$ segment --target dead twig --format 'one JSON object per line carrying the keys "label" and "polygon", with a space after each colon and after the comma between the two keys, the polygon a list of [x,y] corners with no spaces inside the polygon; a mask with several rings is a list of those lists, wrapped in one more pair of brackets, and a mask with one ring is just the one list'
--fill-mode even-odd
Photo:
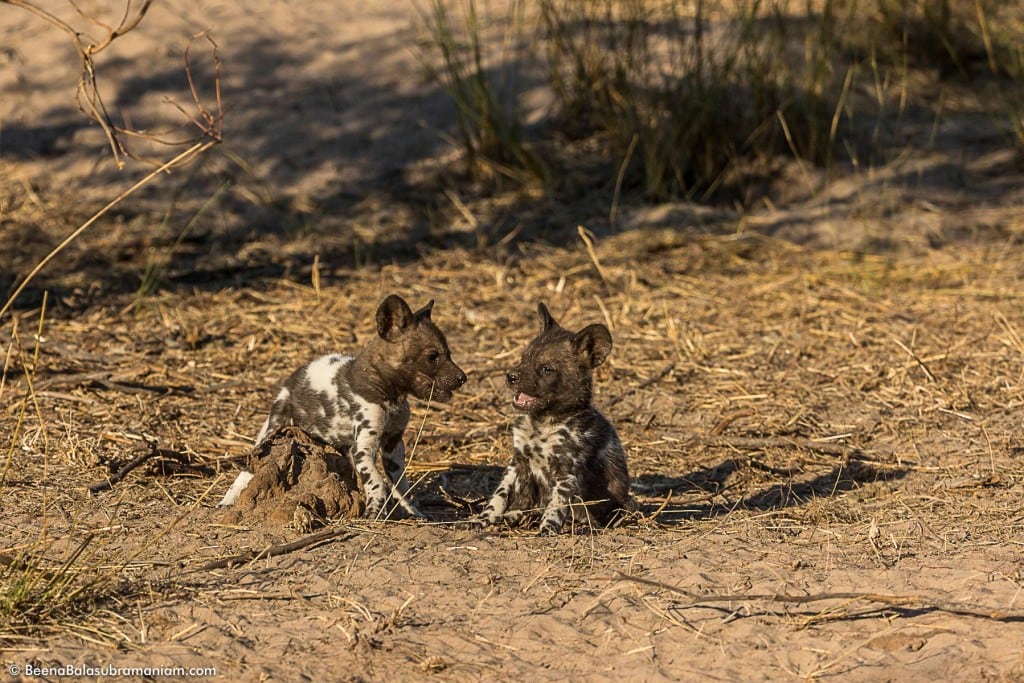
{"label": "dead twig", "polygon": [[856,592],[831,592],[803,595],[793,595],[786,593],[746,594],[723,594],[701,595],[661,582],[625,574],[618,572],[615,580],[636,583],[681,595],[690,599],[686,606],[696,606],[709,603],[752,601],[764,601],[794,604],[803,604],[826,601],[839,600],[862,601],[876,603],[895,608],[904,608],[941,611],[952,614],[1009,622],[1024,621],[1024,610],[1003,610],[981,605],[946,600],[930,596],[914,594],[908,595],[896,595]]}
{"label": "dead twig", "polygon": [[465,510],[472,514],[477,514],[482,508],[485,500],[482,496],[475,500],[469,500],[456,494],[450,490],[450,482],[446,472],[442,472],[439,477],[439,490],[442,500],[453,507]]}
{"label": "dead twig", "polygon": [[317,598],[322,597],[324,593],[262,593],[254,591],[246,594],[232,594],[228,593],[220,594],[214,594],[218,600],[227,601],[254,600],[294,600],[299,599],[308,601]]}
{"label": "dead twig", "polygon": [[[86,388],[93,387],[130,394],[149,395],[167,395],[172,393],[189,394],[195,392],[195,387],[187,385],[179,385],[147,384],[121,380],[115,373],[108,371],[95,371],[78,373],[54,377],[38,382],[33,387],[36,395],[42,395],[41,392],[57,387]],[[15,400],[29,395],[29,391],[21,394],[14,394],[10,399]]]}
{"label": "dead twig", "polygon": [[209,562],[194,571],[206,571],[226,568],[255,561],[260,559],[278,556],[302,549],[323,542],[337,540],[344,540],[356,536],[348,528],[341,529],[327,529],[304,537],[289,543],[270,546],[260,552],[252,551]]}
{"label": "dead twig", "polygon": [[89,486],[90,493],[96,493],[110,489],[115,484],[119,482],[129,473],[148,460],[161,453],[161,450],[157,446],[156,442],[146,442],[149,447],[148,452],[142,453],[131,461],[122,467],[113,475],[103,480]]}
{"label": "dead twig", "polygon": [[[165,100],[179,111],[197,129],[208,139],[220,141],[222,137],[223,117],[221,82],[221,71],[222,65],[219,54],[219,46],[206,31],[194,36],[185,50],[185,71],[190,92],[196,111],[196,115],[189,114],[182,106],[172,99]],[[214,72],[214,86],[215,92],[216,112],[211,112],[203,103],[193,76],[190,57],[193,41],[200,37],[205,38],[212,48],[212,57]]]}
{"label": "dead twig", "polygon": [[[28,0],[0,0],[0,4],[8,4],[25,10],[67,33],[79,57],[81,70],[76,98],[80,109],[103,130],[118,168],[124,168],[124,157],[145,161],[156,168],[113,200],[72,232],[43,258],[24,278],[0,310],[0,319],[7,312],[24,289],[49,262],[116,205],[161,174],[188,163],[222,141],[223,115],[220,78],[221,65],[217,45],[208,35],[202,34],[212,46],[215,80],[216,112],[211,112],[201,101],[193,78],[188,49],[185,54],[185,70],[197,114],[191,117],[179,106],[175,105],[201,133],[197,138],[182,140],[166,140],[148,133],[119,126],[113,122],[102,100],[96,78],[95,55],[110,45],[117,38],[136,28],[148,11],[153,0],[144,0],[132,15],[131,0],[127,2],[124,15],[116,28],[112,28],[84,14],[72,3],[76,10],[92,23],[105,29],[108,34],[96,43],[83,44],[84,33],[55,15],[37,6]],[[161,163],[132,152],[123,141],[124,136],[142,138],[156,143],[187,148],[169,160]]]}
{"label": "dead twig", "polygon": [[[197,140],[168,140],[144,131],[117,125],[112,119],[100,93],[95,57],[119,38],[137,28],[150,9],[153,0],[145,0],[133,9],[133,0],[127,0],[120,22],[113,27],[86,13],[73,1],[71,5],[82,19],[105,33],[97,42],[88,42],[84,31],[28,0],[0,0],[0,4],[7,4],[24,9],[67,34],[79,58],[80,70],[77,91],[75,96],[79,109],[102,129],[118,168],[124,168],[124,158],[148,161],[128,147],[123,138],[142,138],[161,144],[180,146],[197,143]],[[191,95],[198,114],[190,116],[177,102],[170,101],[201,133],[201,138],[217,142],[221,140],[223,115],[220,78],[221,65],[216,43],[204,32],[193,37],[193,41],[203,35],[213,47],[216,113],[210,112],[201,102],[193,76],[189,56],[191,41],[185,52],[185,70]]]}

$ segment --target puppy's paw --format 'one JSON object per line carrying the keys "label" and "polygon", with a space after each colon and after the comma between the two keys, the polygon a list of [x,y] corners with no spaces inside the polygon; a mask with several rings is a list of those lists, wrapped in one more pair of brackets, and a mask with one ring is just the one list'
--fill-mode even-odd
{"label": "puppy's paw", "polygon": [[432,519],[430,516],[424,513],[414,506],[411,506],[407,509],[400,507],[396,510],[397,515],[400,519],[403,515],[406,518],[422,521],[431,521]]}
{"label": "puppy's paw", "polygon": [[526,516],[522,510],[509,510],[502,516],[502,520],[510,527],[518,527],[522,525],[526,519]]}
{"label": "puppy's paw", "polygon": [[556,526],[552,523],[542,523],[540,527],[537,536],[557,536],[560,532],[560,528]]}
{"label": "puppy's paw", "polygon": [[381,513],[383,509],[383,501],[368,501],[364,512],[363,517],[367,519],[374,520],[378,519],[382,517]]}
{"label": "puppy's paw", "polygon": [[473,516],[464,521],[467,525],[473,528],[481,529],[493,527],[501,520],[501,516],[484,512]]}

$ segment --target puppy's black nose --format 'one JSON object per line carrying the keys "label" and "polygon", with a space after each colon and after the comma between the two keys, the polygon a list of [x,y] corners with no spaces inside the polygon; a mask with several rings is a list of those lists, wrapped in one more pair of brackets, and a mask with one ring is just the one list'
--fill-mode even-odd
{"label": "puppy's black nose", "polygon": [[511,387],[518,383],[519,378],[519,374],[513,371],[508,371],[506,377],[507,384]]}
{"label": "puppy's black nose", "polygon": [[456,382],[455,387],[460,387],[467,381],[467,377],[465,373],[460,371],[456,378]]}

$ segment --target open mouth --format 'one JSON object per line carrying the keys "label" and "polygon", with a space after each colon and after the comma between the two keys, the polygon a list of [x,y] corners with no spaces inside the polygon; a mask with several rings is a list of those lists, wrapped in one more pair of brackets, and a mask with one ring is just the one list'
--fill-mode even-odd
{"label": "open mouth", "polygon": [[521,392],[517,392],[513,399],[513,404],[516,408],[527,409],[537,402],[537,398]]}

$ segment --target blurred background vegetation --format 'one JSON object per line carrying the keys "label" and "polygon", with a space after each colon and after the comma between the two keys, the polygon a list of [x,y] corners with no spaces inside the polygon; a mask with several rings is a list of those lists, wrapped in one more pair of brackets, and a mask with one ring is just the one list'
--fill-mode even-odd
{"label": "blurred background vegetation", "polygon": [[[943,108],[974,108],[984,111],[1001,130],[1006,144],[1024,150],[1024,12],[1020,3],[989,0],[541,0],[537,4],[512,2],[501,22],[482,23],[475,0],[433,0],[423,17],[430,35],[423,50],[442,55],[441,66],[430,71],[455,102],[466,174],[495,184],[537,183],[547,195],[565,198],[581,186],[638,192],[648,200],[684,199],[748,204],[759,198],[760,180],[771,179],[781,156],[828,170],[838,163],[862,167],[887,161],[905,146],[900,120],[935,122]],[[538,125],[528,125],[523,101],[537,84],[519,74],[530,65],[540,72],[554,97],[549,115]],[[585,169],[592,183],[565,183],[567,169]]]}

